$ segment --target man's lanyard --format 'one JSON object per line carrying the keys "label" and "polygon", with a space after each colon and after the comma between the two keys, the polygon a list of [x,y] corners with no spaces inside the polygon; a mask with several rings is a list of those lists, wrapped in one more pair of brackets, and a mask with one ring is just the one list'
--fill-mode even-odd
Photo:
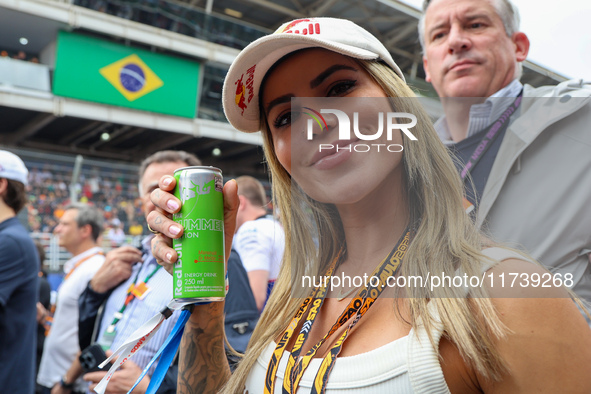
{"label": "man's lanyard", "polygon": [[477,165],[484,155],[490,148],[495,140],[508,128],[510,118],[518,108],[522,100],[523,88],[512,104],[501,114],[499,118],[488,127],[486,132],[481,141],[475,149],[460,173],[462,180],[465,180],[472,169]]}
{"label": "man's lanyard", "polygon": [[142,299],[147,293],[148,288],[145,286],[151,278],[161,267],[161,265],[157,265],[153,271],[138,285],[136,285],[141,269],[139,269],[132,284],[129,286],[124,303],[120,310],[114,313],[112,323],[107,328],[103,336],[103,346],[111,345],[114,338],[115,328],[116,324],[122,319],[124,312],[131,301],[136,297]]}
{"label": "man's lanyard", "polygon": [[[329,375],[348,335],[351,330],[372,305],[384,289],[387,278],[396,275],[401,265],[402,260],[410,243],[411,231],[407,228],[404,234],[390,253],[374,271],[371,276],[379,278],[378,286],[373,286],[371,279],[368,287],[361,288],[325,336],[309,350],[305,356],[299,359],[300,352],[309,334],[311,328],[324,301],[327,292],[326,285],[313,289],[310,296],[303,301],[298,311],[282,335],[268,364],[265,382],[265,394],[272,394],[274,391],[276,374],[279,362],[288,343],[302,317],[312,304],[290,354],[284,375],[283,393],[295,393],[302,377],[311,360],[327,338],[344,325],[354,316],[344,333],[340,336],[324,359],[316,375],[312,389],[312,394],[324,394]],[[325,276],[330,278],[340,257],[340,253],[332,262]]]}
{"label": "man's lanyard", "polygon": [[[45,330],[44,334],[46,337],[49,335],[56,310],[57,301],[51,305],[50,310],[43,323]],[[80,265],[91,258],[97,255],[104,255],[104,251],[98,251],[78,261],[74,266],[65,276],[63,280],[62,284],[67,280]]]}
{"label": "man's lanyard", "polygon": [[[480,161],[485,154],[490,148],[498,137],[503,134],[508,127],[510,118],[516,111],[521,103],[522,100],[523,88],[514,101],[501,115],[498,119],[489,126],[481,131],[484,135],[480,142],[473,152],[461,171],[460,170],[460,175],[463,182]],[[474,205],[465,196],[463,199],[463,206],[466,213],[469,214],[474,210]]]}
{"label": "man's lanyard", "polygon": [[91,258],[97,255],[104,255],[104,252],[102,251],[98,251],[78,261],[70,271],[65,275],[64,280],[64,281],[67,280],[80,265]]}

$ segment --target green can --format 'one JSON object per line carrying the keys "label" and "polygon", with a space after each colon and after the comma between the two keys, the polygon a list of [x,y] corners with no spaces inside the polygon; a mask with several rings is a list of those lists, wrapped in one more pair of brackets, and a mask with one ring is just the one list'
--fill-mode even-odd
{"label": "green can", "polygon": [[223,185],[221,169],[202,165],[177,169],[174,173],[176,184],[174,195],[181,200],[182,206],[180,212],[173,215],[173,220],[183,226],[184,230],[182,237],[173,240],[173,247],[179,256],[174,268],[173,285],[173,297],[176,301],[185,302],[210,301],[220,301],[225,298],[226,288],[223,210]]}

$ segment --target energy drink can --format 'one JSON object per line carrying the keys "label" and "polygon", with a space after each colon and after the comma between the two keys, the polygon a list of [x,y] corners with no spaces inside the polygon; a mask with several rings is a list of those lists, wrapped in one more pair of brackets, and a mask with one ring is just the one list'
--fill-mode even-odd
{"label": "energy drink can", "polygon": [[223,199],[222,190],[223,186],[221,169],[202,165],[177,169],[174,174],[177,183],[173,194],[182,201],[181,211],[173,215],[173,220],[183,226],[184,230],[182,237],[173,240],[173,247],[179,256],[174,268],[173,282],[173,297],[176,301],[185,302],[210,301],[222,301],[225,297],[226,290],[224,246]]}

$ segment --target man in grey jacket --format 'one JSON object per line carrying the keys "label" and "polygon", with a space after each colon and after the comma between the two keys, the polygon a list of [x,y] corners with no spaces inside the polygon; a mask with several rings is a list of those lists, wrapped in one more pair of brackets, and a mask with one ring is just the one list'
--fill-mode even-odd
{"label": "man in grey jacket", "polygon": [[435,125],[440,138],[460,160],[458,167],[465,180],[468,200],[477,207],[475,222],[496,240],[514,246],[523,246],[552,272],[551,280],[558,278],[585,300],[591,301],[591,273],[588,254],[591,250],[591,194],[591,85],[580,80],[567,81],[555,86],[536,88],[520,84],[521,66],[529,51],[529,39],[519,29],[519,16],[515,7],[507,0],[425,0],[424,13],[419,23],[419,33],[424,54],[423,59],[428,82],[432,83],[441,99],[445,114]]}

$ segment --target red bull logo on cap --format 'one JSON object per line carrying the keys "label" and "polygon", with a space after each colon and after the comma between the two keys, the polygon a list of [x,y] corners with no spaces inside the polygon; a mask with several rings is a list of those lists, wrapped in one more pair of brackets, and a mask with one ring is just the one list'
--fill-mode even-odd
{"label": "red bull logo on cap", "polygon": [[[320,23],[312,23],[312,19],[300,19],[291,22],[284,27],[278,29],[275,33],[288,33],[306,35],[320,34]],[[302,26],[298,26],[301,24],[307,22],[309,24]]]}
{"label": "red bull logo on cap", "polygon": [[[256,63],[246,71],[247,77],[246,81],[247,82],[243,83],[244,73],[235,83],[236,87],[235,96],[235,102],[238,107],[242,110],[242,115],[244,114],[244,110],[247,109],[248,105],[251,101],[254,96],[253,86],[254,74],[256,67]],[[248,96],[246,95],[248,90]]]}
{"label": "red bull logo on cap", "polygon": [[242,109],[242,115],[247,106],[245,100],[245,88],[243,82],[242,84],[243,75],[243,73],[240,78],[240,79],[235,82],[236,88],[235,97],[235,101],[238,107]]}

